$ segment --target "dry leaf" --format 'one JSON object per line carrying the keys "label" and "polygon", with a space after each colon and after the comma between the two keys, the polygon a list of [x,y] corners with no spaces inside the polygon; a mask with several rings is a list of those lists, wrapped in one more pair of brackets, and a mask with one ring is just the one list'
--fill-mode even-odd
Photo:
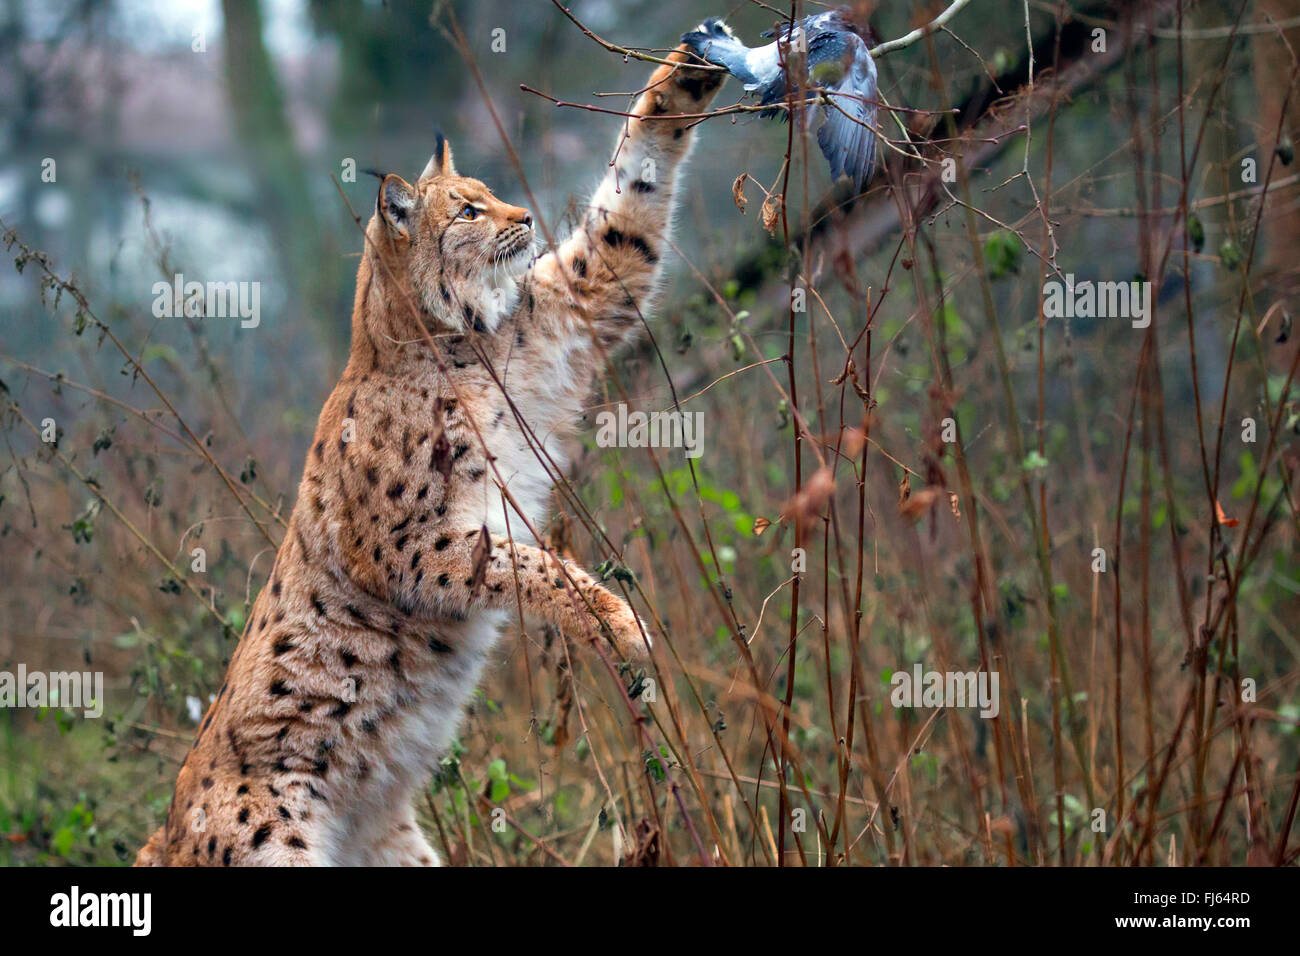
{"label": "dry leaf", "polygon": [[1010,818],[1006,816],[1001,816],[990,819],[987,825],[989,833],[997,835],[1008,834],[1012,834],[1016,832],[1016,828]]}
{"label": "dry leaf", "polygon": [[471,554],[472,562],[472,569],[470,583],[470,592],[473,596],[482,585],[486,576],[491,547],[491,539],[487,528],[484,524],[478,533],[478,539]]}
{"label": "dry leaf", "polygon": [[852,426],[844,427],[841,449],[843,455],[851,459],[856,459],[860,453],[866,441],[866,434],[862,429]]}
{"label": "dry leaf", "polygon": [[444,481],[448,480],[452,471],[453,462],[452,449],[443,429],[439,428],[438,433],[432,444],[430,459],[430,469],[442,475]]}
{"label": "dry leaf", "polygon": [[752,532],[755,536],[760,536],[771,526],[771,521],[764,517],[760,516],[755,518],[753,525]]}
{"label": "dry leaf", "polygon": [[741,173],[734,181],[732,187],[733,200],[736,206],[743,214],[748,201],[744,194],[743,189],[744,184],[748,178],[748,173]]}
{"label": "dry leaf", "polygon": [[949,493],[949,499],[950,507],[954,517],[959,518],[961,517],[961,512],[959,506],[959,499],[957,493]]}
{"label": "dry leaf", "polygon": [[849,358],[842,373],[830,382],[831,384],[838,385],[842,385],[846,380],[849,381],[858,397],[865,402],[869,402],[869,395],[859,382],[855,364],[851,358]]}
{"label": "dry leaf", "polygon": [[1225,513],[1220,503],[1216,499],[1216,515],[1218,523],[1227,527],[1235,527],[1239,525],[1239,520],[1234,518],[1228,518]]}
{"label": "dry leaf", "polygon": [[644,818],[637,822],[634,833],[636,844],[622,860],[621,865],[625,867],[656,867],[659,863],[661,848],[659,829]]}
{"label": "dry leaf", "polygon": [[819,469],[806,481],[801,489],[783,508],[782,517],[788,519],[797,517],[804,521],[810,521],[820,517],[823,507],[834,491],[835,481],[828,466]]}
{"label": "dry leaf", "polygon": [[945,492],[940,486],[927,486],[919,491],[912,493],[904,500],[900,502],[900,513],[909,518],[915,520],[923,516]]}
{"label": "dry leaf", "polygon": [[909,498],[911,493],[910,474],[905,472],[898,486],[898,504],[901,510],[904,504]]}
{"label": "dry leaf", "polygon": [[773,193],[768,195],[764,201],[761,211],[762,224],[765,230],[774,236],[781,217],[782,201],[778,194]]}

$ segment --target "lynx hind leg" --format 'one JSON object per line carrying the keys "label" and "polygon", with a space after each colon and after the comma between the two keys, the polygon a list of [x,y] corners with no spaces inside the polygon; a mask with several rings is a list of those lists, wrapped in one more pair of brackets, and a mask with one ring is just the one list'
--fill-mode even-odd
{"label": "lynx hind leg", "polygon": [[152,835],[145,845],[138,853],[133,866],[140,867],[166,866],[165,847],[165,827],[160,826]]}
{"label": "lynx hind leg", "polygon": [[441,865],[440,857],[428,843],[416,824],[413,815],[396,823],[372,849],[367,864],[377,866],[437,867]]}

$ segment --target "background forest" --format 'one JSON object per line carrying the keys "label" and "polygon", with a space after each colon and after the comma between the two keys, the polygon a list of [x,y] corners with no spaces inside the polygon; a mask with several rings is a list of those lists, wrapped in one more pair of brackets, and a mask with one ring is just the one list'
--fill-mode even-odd
{"label": "background forest", "polygon": [[[1300,176],[1294,161],[1300,8],[1298,0],[968,0],[942,27],[880,54],[882,163],[860,196],[830,181],[810,130],[741,112],[704,120],[683,194],[667,281],[646,345],[614,362],[575,444],[570,479],[556,490],[551,542],[604,573],[668,633],[647,670],[614,669],[569,635],[510,629],[420,813],[433,843],[453,865],[992,865],[1295,864],[1300,768],[1297,344],[1291,328],[1300,271]],[[605,45],[661,51],[707,15],[723,15],[750,42],[780,18],[822,6],[735,0],[571,0],[424,0],[3,0],[0,4],[0,221],[8,257],[0,277],[0,670],[103,671],[106,709],[98,721],[69,708],[0,708],[0,864],[126,864],[164,816],[177,770],[281,541],[317,412],[346,361],[354,276],[375,186],[365,167],[417,176],[441,126],[461,168],[563,234],[605,166],[625,106],[652,67]],[[704,414],[704,452],[596,447],[594,414],[617,403],[653,411],[673,405]],[[937,671],[998,671],[1000,714],[894,705],[890,678],[917,665]],[[154,317],[154,282],[185,279],[259,283],[261,320]],[[1153,320],[1044,316],[1044,281],[1150,281]],[[855,15],[885,42],[931,22],[948,3],[855,2]],[[742,102],[733,80],[714,106]]]}

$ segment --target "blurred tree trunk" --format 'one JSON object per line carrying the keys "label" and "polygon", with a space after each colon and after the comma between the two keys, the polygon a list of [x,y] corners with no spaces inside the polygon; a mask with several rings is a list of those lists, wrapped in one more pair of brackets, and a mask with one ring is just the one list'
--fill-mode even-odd
{"label": "blurred tree trunk", "polygon": [[[1293,65],[1290,53],[1276,31],[1270,30],[1253,35],[1252,40],[1255,85],[1259,106],[1257,120],[1259,124],[1257,135],[1260,184],[1272,157],[1266,152],[1273,147]],[[1263,256],[1259,263],[1261,276],[1270,282],[1284,281],[1287,287],[1275,289],[1279,294],[1288,295],[1296,292],[1295,250],[1300,244],[1300,208],[1282,201],[1275,201],[1262,221]],[[1258,0],[1253,20],[1266,23],[1268,17],[1277,22],[1300,17],[1300,0]],[[1282,136],[1293,140],[1300,106],[1293,94],[1281,127]],[[1300,50],[1300,27],[1285,31],[1286,39],[1293,49]],[[1279,164],[1274,173],[1274,180],[1293,173],[1297,168],[1293,160],[1289,168]]]}
{"label": "blurred tree trunk", "polygon": [[307,179],[286,115],[284,97],[271,60],[263,42],[261,9],[258,0],[222,0],[225,29],[225,67],[232,114],[255,180],[262,221],[270,228],[288,288],[287,301],[298,305],[304,315],[318,317],[332,345],[347,344],[347,322],[333,314],[335,304],[330,292],[336,283],[318,281],[318,273],[329,261],[322,243],[323,230],[318,227]]}

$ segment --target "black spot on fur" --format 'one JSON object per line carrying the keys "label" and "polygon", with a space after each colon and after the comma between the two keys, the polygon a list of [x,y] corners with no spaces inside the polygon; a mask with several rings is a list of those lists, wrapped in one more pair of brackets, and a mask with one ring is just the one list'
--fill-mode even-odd
{"label": "black spot on fur", "polygon": [[633,234],[627,234],[615,228],[609,228],[603,236],[604,242],[612,247],[630,247],[641,253],[647,261],[653,263],[659,258],[643,237]]}
{"label": "black spot on fur", "polygon": [[436,540],[434,546],[436,551],[440,551],[444,550],[449,546],[451,542],[450,538],[446,536],[442,536]]}
{"label": "black spot on fur", "polygon": [[340,656],[346,668],[352,668],[356,663],[358,659],[357,655],[347,650],[340,651]]}
{"label": "black spot on fur", "polygon": [[387,489],[386,494],[388,498],[395,499],[401,496],[405,489],[404,483],[400,482],[395,482]]}
{"label": "black spot on fur", "polygon": [[701,99],[706,91],[716,85],[716,81],[705,76],[691,75],[681,75],[677,81],[677,85],[693,99],[697,101]]}
{"label": "black spot on fur", "polygon": [[651,193],[656,191],[656,187],[654,184],[641,180],[635,180],[631,185],[633,190],[640,193]]}
{"label": "black spot on fur", "polygon": [[306,850],[307,846],[306,844],[298,835],[292,835],[286,839],[287,845],[293,848]]}
{"label": "black spot on fur", "polygon": [[[240,810],[237,818],[239,823],[243,824],[247,823],[250,811],[247,807]],[[246,793],[247,788],[243,788]]]}
{"label": "black spot on fur", "polygon": [[282,681],[277,679],[270,687],[270,693],[274,696],[286,696],[291,694],[292,692]]}
{"label": "black spot on fur", "polygon": [[295,645],[289,641],[284,639],[278,639],[273,645],[273,654],[277,656],[286,652],[294,648]]}
{"label": "black spot on fur", "polygon": [[271,824],[264,824],[255,831],[251,841],[251,846],[256,849],[270,836],[272,829]]}

